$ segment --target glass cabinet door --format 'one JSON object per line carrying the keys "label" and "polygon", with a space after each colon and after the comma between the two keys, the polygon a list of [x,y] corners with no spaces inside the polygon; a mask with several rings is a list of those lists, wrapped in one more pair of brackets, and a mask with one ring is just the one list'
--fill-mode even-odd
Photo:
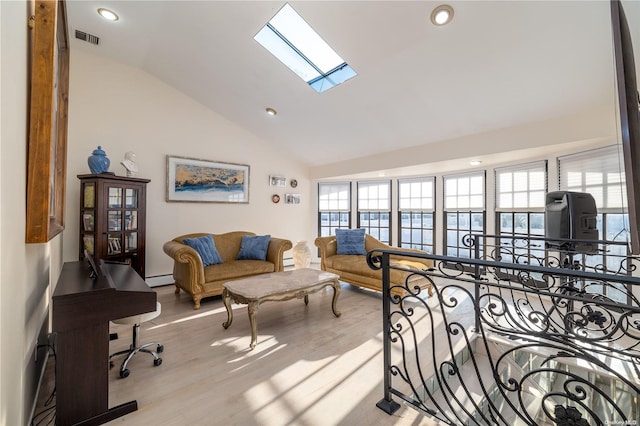
{"label": "glass cabinet door", "polygon": [[108,216],[108,220],[107,231],[122,231],[122,215],[121,211],[109,210],[107,214]]}
{"label": "glass cabinet door", "polygon": [[122,253],[122,250],[120,238],[120,234],[107,234],[107,253],[110,255],[117,255]]}
{"label": "glass cabinet door", "polygon": [[138,208],[138,191],[135,189],[131,188],[127,188],[125,192],[126,196],[125,197],[125,208],[135,209]]}
{"label": "glass cabinet door", "polygon": [[133,230],[137,229],[137,223],[138,213],[137,211],[133,211],[125,210],[124,214],[125,216],[125,223],[124,221],[125,226],[124,230]]}
{"label": "glass cabinet door", "polygon": [[133,232],[129,234],[128,234],[125,239],[125,252],[129,252],[136,251],[138,247],[138,241],[137,232]]}
{"label": "glass cabinet door", "polygon": [[108,208],[122,208],[122,204],[123,188],[111,187],[108,190]]}

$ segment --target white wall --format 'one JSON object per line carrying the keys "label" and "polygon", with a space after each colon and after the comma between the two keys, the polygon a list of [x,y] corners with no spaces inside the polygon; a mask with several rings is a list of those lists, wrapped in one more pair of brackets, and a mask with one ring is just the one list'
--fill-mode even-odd
{"label": "white wall", "polygon": [[[192,232],[206,232],[219,233],[237,230],[245,230],[289,239],[293,242],[312,239],[311,205],[309,201],[310,187],[305,168],[282,152],[275,151],[264,141],[145,72],[72,47],[71,53],[66,231],[64,237],[64,261],[76,260],[78,255],[79,211],[79,181],[76,175],[90,173],[86,159],[99,144],[111,160],[111,170],[118,175],[126,174],[120,162],[129,149],[136,153],[139,168],[138,177],[151,179],[148,189],[147,210],[146,273],[148,277],[172,273],[172,260],[162,252],[162,245],[173,237]],[[226,162],[250,165],[250,204],[190,203],[166,202],[166,155],[180,156]],[[300,185],[295,189],[270,187],[268,176],[275,174],[297,179]],[[302,203],[298,205],[272,204],[271,195],[277,192],[283,198],[288,191],[302,194]]]}
{"label": "white wall", "polygon": [[0,335],[0,425],[22,425],[27,423],[33,406],[33,382],[38,380],[41,371],[37,371],[33,361],[35,341],[42,324],[48,320],[49,303],[52,290],[61,270],[62,237],[58,236],[46,244],[25,244],[25,226],[27,144],[28,130],[28,30],[27,25],[30,4],[26,1],[1,1],[0,6],[1,47],[0,52],[1,74],[0,81],[1,101],[0,124]]}

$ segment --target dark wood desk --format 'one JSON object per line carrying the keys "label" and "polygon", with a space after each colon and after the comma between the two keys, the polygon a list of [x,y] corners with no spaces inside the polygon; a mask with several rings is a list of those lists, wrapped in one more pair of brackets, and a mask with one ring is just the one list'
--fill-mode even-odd
{"label": "dark wood desk", "polygon": [[64,263],[53,297],[53,308],[52,329],[55,334],[56,360],[56,419],[59,426],[79,424],[86,425],[99,425],[136,410],[138,401],[131,401],[112,408],[108,408],[109,338],[109,321],[156,310],[157,295],[129,265],[102,264],[104,275],[94,280],[89,277],[89,269],[86,261]]}

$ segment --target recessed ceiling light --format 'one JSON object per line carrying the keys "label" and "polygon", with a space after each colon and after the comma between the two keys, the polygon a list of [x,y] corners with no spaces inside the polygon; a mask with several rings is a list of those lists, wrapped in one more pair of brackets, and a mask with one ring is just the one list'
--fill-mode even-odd
{"label": "recessed ceiling light", "polygon": [[99,15],[106,19],[110,21],[115,21],[119,20],[119,16],[114,12],[108,9],[104,8],[99,8],[97,11]]}
{"label": "recessed ceiling light", "polygon": [[432,11],[431,16],[431,20],[434,25],[438,26],[442,26],[448,23],[453,19],[454,11],[452,7],[448,5],[439,5]]}
{"label": "recessed ceiling light", "polygon": [[477,166],[481,164],[483,162],[479,160],[472,160],[468,163],[472,166]]}
{"label": "recessed ceiling light", "polygon": [[277,111],[275,109],[268,107],[270,108],[266,108],[266,110],[265,110],[267,114],[273,116],[277,115]]}

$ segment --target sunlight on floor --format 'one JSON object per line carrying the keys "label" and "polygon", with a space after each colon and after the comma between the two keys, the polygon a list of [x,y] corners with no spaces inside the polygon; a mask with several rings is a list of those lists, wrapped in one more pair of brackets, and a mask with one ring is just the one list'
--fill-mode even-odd
{"label": "sunlight on floor", "polygon": [[[317,413],[314,406],[321,404],[325,411],[327,406],[332,407],[331,419],[339,419],[361,406],[362,400],[358,395],[354,395],[351,389],[358,389],[362,397],[373,391],[379,390],[379,371],[380,367],[378,358],[381,352],[378,336],[341,355],[328,357],[318,360],[301,360],[276,373],[270,378],[250,388],[245,394],[246,402],[260,424],[270,424],[274,418],[294,420],[298,416],[316,418],[324,413]],[[344,395],[351,395],[347,400]]]}
{"label": "sunlight on floor", "polygon": [[153,330],[172,325],[186,322],[188,321],[200,319],[206,317],[215,315],[225,311],[226,314],[226,308],[222,307],[217,309],[212,310],[203,312],[193,315],[178,319],[170,322],[159,324],[149,328],[149,330]]}

